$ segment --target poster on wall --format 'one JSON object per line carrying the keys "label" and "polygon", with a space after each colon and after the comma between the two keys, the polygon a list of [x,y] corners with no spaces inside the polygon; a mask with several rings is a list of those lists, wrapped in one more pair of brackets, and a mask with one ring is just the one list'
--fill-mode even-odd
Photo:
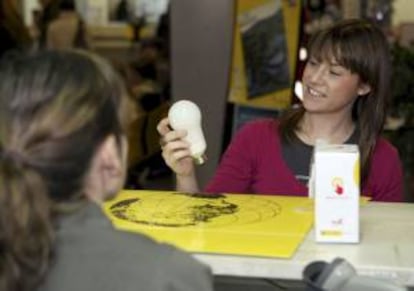
{"label": "poster on wall", "polygon": [[294,75],[299,33],[300,11],[300,1],[264,0],[236,0],[235,22],[230,91],[229,100],[234,103],[272,109],[283,108],[290,104],[291,96],[292,80]]}

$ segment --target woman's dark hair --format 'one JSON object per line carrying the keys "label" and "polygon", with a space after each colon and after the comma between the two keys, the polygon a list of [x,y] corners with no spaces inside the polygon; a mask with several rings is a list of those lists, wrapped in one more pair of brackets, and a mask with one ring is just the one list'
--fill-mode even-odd
{"label": "woman's dark hair", "polygon": [[33,290],[47,271],[53,247],[52,207],[54,203],[65,203],[80,199],[83,195],[84,180],[95,152],[107,136],[114,135],[119,142],[123,133],[122,111],[124,107],[122,101],[126,92],[122,81],[106,62],[97,57],[83,52],[67,51],[56,52],[50,51],[17,57],[0,65],[0,256],[0,290]]}
{"label": "woman's dark hair", "polygon": [[[391,60],[389,45],[382,31],[372,23],[366,20],[356,19],[358,20],[344,20],[329,28],[316,33],[310,40],[309,53],[310,58],[329,61],[333,59],[351,72],[358,75],[362,83],[369,85],[371,89],[368,94],[358,97],[353,107],[352,116],[359,134],[358,141],[361,157],[361,180],[363,181],[367,178],[370,167],[370,162],[378,137],[382,131],[386,115],[386,111],[390,95],[390,82]],[[288,111],[281,119],[281,134],[283,142],[291,142],[305,111],[303,107]]]}

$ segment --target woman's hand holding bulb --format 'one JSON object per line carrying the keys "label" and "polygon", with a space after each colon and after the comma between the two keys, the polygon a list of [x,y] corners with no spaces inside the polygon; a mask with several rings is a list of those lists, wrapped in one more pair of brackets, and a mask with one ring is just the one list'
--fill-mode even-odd
{"label": "woman's hand holding bulb", "polygon": [[180,191],[198,193],[199,189],[195,173],[195,164],[202,165],[205,161],[206,142],[203,133],[201,123],[202,118],[200,109],[194,102],[187,100],[181,100],[174,103],[170,108],[168,114],[168,118],[165,118],[159,122],[157,129],[161,136],[162,155],[166,163],[176,174],[176,190]]}
{"label": "woman's hand holding bulb", "polygon": [[168,118],[164,118],[157,124],[157,129],[161,137],[162,155],[167,165],[174,171],[178,178],[183,177],[191,177],[195,175],[195,170],[193,158],[191,157],[190,144],[183,139],[188,133],[184,130],[171,130]]}

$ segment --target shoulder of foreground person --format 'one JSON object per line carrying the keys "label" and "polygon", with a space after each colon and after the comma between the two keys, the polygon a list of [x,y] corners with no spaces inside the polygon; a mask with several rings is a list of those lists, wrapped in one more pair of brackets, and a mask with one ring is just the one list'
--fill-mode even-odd
{"label": "shoulder of foreground person", "polygon": [[[130,236],[130,239],[137,242],[135,249],[131,251],[130,255],[136,259],[136,270],[145,268],[149,269],[151,278],[147,279],[139,274],[137,277],[141,277],[139,281],[143,282],[147,280],[153,282],[147,285],[146,291],[165,291],[169,290],[182,291],[213,291],[213,280],[210,268],[192,257],[190,253],[185,252],[171,245],[159,243],[146,236],[138,234],[119,232],[120,236]],[[134,268],[134,264],[130,264],[130,268]],[[129,244],[129,248],[134,247]]]}
{"label": "shoulder of foreground person", "polygon": [[195,290],[200,291],[213,291],[213,277],[210,268],[198,261],[187,253],[174,248],[175,247],[170,247],[168,258],[158,271],[160,278],[160,286],[159,290],[174,290],[191,291]]}
{"label": "shoulder of foreground person", "polygon": [[64,220],[57,232],[57,243],[55,259],[52,263],[50,270],[44,283],[38,290],[47,291],[69,291],[73,290],[106,291],[118,290],[129,291],[143,290],[150,291],[188,291],[192,290],[203,291],[211,291],[213,283],[209,268],[199,262],[188,253],[181,251],[170,245],[158,243],[151,238],[142,234],[115,230],[110,221],[103,215],[100,208],[92,204],[79,211],[71,217]]}
{"label": "shoulder of foreground person", "polygon": [[[140,277],[140,282],[153,281],[145,287],[147,291],[165,291],[169,290],[182,291],[213,291],[213,280],[210,268],[192,257],[191,254],[181,250],[171,245],[163,243],[159,243],[148,236],[140,234],[115,230],[119,239],[119,252],[124,251],[125,257],[132,256],[127,259],[130,268],[134,268],[134,259],[135,261],[135,269],[137,273],[144,269],[148,270],[151,276],[150,278],[145,278],[146,270],[140,274],[136,274],[137,278]],[[121,250],[125,247],[129,251]],[[114,248],[118,243],[113,245]]]}

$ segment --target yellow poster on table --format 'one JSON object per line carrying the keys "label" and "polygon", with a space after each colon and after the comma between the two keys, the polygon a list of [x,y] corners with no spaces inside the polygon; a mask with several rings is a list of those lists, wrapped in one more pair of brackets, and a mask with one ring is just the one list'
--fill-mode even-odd
{"label": "yellow poster on table", "polygon": [[104,204],[104,210],[116,228],[146,234],[161,242],[167,242],[185,250],[193,252],[243,255],[286,258],[291,257],[311,227],[313,220],[313,202],[307,198],[279,196],[225,194],[209,195],[159,191],[123,191],[118,197]]}
{"label": "yellow poster on table", "polygon": [[231,71],[229,100],[237,104],[246,105],[270,109],[276,109],[285,108],[291,104],[292,86],[294,80],[298,47],[301,1],[263,0],[237,0],[233,45],[232,66]]}

